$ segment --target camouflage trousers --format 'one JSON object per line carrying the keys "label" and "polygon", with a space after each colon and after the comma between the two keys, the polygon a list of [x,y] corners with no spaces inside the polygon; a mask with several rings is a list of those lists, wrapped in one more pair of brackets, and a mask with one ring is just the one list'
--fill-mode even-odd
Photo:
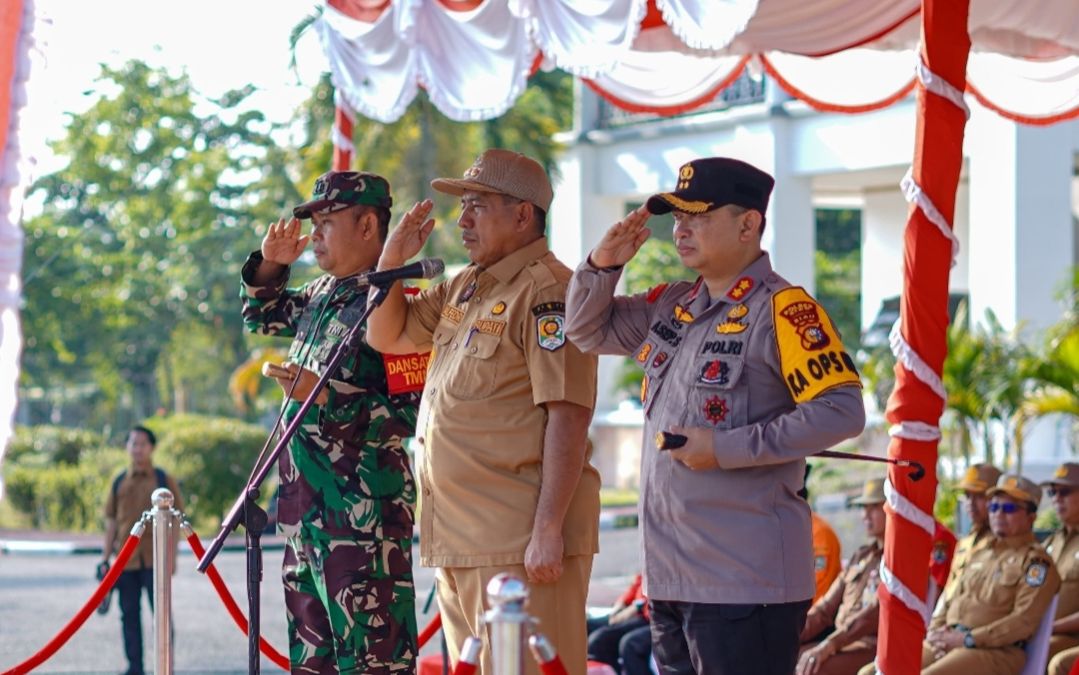
{"label": "camouflage trousers", "polygon": [[298,537],[287,539],[284,558],[283,577],[288,624],[291,673],[361,673],[374,675],[411,674],[416,672],[417,636],[414,587],[411,564],[411,540],[364,541],[332,539],[313,544]]}

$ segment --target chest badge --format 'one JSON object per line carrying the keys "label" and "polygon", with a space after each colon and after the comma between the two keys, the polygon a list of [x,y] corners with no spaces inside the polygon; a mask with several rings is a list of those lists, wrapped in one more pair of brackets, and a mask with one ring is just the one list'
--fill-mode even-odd
{"label": "chest badge", "polygon": [[738,304],[730,309],[727,314],[727,318],[733,321],[736,321],[742,319],[748,315],[749,311],[747,306],[743,304]]}
{"label": "chest badge", "polygon": [[699,380],[703,383],[710,384],[718,384],[720,385],[729,383],[729,368],[728,364],[720,360],[713,360],[703,365]]}
{"label": "chest badge", "polygon": [[673,311],[673,321],[676,325],[681,325],[691,323],[694,321],[694,315],[681,305],[680,304],[676,304]]}
{"label": "chest badge", "polygon": [[737,334],[743,332],[747,329],[748,325],[739,321],[726,321],[717,325],[715,330],[719,334]]}
{"label": "chest badge", "polygon": [[706,419],[713,424],[717,424],[725,420],[729,410],[726,400],[714,395],[705,402],[703,409]]}
{"label": "chest badge", "polygon": [[458,297],[456,304],[460,304],[469,300],[475,293],[477,286],[476,282],[472,281],[464,288]]}
{"label": "chest badge", "polygon": [[643,405],[646,402],[648,393],[649,383],[649,379],[646,374],[642,379],[641,383],[640,394],[640,400]]}
{"label": "chest badge", "polygon": [[659,352],[655,357],[652,362],[652,368],[658,368],[664,364],[668,358],[668,354],[665,352]]}
{"label": "chest badge", "polygon": [[653,349],[653,343],[645,343],[641,348],[635,358],[639,363],[645,363],[648,359]]}
{"label": "chest badge", "polygon": [[504,313],[506,309],[506,302],[499,302],[491,309],[491,314],[496,316],[500,315]]}

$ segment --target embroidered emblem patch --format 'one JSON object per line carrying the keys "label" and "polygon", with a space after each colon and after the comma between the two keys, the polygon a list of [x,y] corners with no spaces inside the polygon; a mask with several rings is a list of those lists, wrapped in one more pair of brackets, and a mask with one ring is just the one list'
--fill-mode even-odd
{"label": "embroidered emblem patch", "polygon": [[647,361],[650,354],[653,349],[652,343],[645,343],[635,357],[638,362],[643,363]]}
{"label": "embroidered emblem patch", "polygon": [[[852,358],[845,350],[839,337],[823,309],[801,287],[790,287],[777,292],[772,299],[773,322],[782,375],[795,402],[799,403],[811,400],[832,388],[845,385],[862,385]],[[817,341],[805,338],[805,331],[799,330],[809,324],[801,324],[790,317],[811,315],[815,317],[823,338]],[[827,346],[810,349],[807,344],[823,343]],[[790,308],[798,309],[784,314]],[[813,312],[807,311],[811,304]]]}
{"label": "embroidered emblem patch", "polygon": [[703,408],[706,419],[713,424],[717,424],[723,421],[726,417],[729,411],[726,401],[717,396],[713,396],[706,401]]}
{"label": "embroidered emblem patch", "polygon": [[729,366],[725,362],[718,360],[714,360],[705,364],[702,368],[700,376],[700,381],[707,384],[727,384],[729,381]]}
{"label": "embroidered emblem patch", "polygon": [[646,302],[649,304],[654,304],[669,284],[663,283],[650,289],[646,296]]}
{"label": "embroidered emblem patch", "polygon": [[749,311],[747,307],[743,304],[738,304],[730,309],[727,314],[727,318],[736,321],[745,317]]}
{"label": "embroidered emblem patch", "polygon": [[935,563],[944,563],[947,559],[947,550],[944,542],[935,542],[931,556],[932,561]]}
{"label": "embroidered emblem patch", "polygon": [[737,301],[742,299],[754,286],[754,280],[750,277],[746,276],[741,278],[735,283],[727,294],[730,299]]}
{"label": "embroidered emblem patch", "polygon": [[817,303],[810,299],[792,302],[778,311],[779,315],[791,323],[794,327],[801,340],[802,348],[810,351],[823,349],[830,344],[830,339],[823,329]]}
{"label": "embroidered emblem patch", "polygon": [[675,304],[673,318],[675,325],[692,323],[694,320],[694,316],[680,304]]}
{"label": "embroidered emblem patch", "polygon": [[1034,562],[1026,570],[1025,580],[1028,586],[1036,588],[1043,585],[1047,576],[1047,565],[1042,562]]}
{"label": "embroidered emblem patch", "polygon": [[506,309],[506,302],[499,302],[491,309],[491,314],[496,316],[502,314]]}
{"label": "embroidered emblem patch", "polygon": [[745,331],[748,327],[746,323],[731,321],[726,321],[716,325],[716,332],[719,334],[736,334]]}
{"label": "embroidered emblem patch", "polygon": [[660,352],[655,357],[652,362],[652,368],[658,368],[664,364],[668,358],[668,354],[665,352]]}
{"label": "embroidered emblem patch", "polygon": [[447,319],[454,324],[459,324],[464,316],[464,312],[460,309],[451,305],[445,305],[442,311],[441,316]]}
{"label": "embroidered emblem patch", "polygon": [[565,345],[565,337],[563,328],[564,322],[564,316],[557,314],[548,314],[537,317],[537,335],[538,343],[540,347],[549,351],[554,351]]}
{"label": "embroidered emblem patch", "polygon": [[642,379],[640,391],[640,400],[643,405],[646,401],[648,392],[649,380],[648,376],[646,374]]}

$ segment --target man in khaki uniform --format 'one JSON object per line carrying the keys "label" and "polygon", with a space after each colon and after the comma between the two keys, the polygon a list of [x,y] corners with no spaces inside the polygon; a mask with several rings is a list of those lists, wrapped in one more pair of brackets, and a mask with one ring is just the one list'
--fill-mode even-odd
{"label": "man in khaki uniform", "polygon": [[1060,578],[1052,561],[1034,538],[1033,525],[1042,490],[1031,481],[1018,475],[1004,474],[988,492],[991,539],[970,552],[959,578],[950,584],[932,620],[923,648],[923,675],[1019,674],[1025,663],[1024,645],[1034,634],[1050,602],[1060,587]]}
{"label": "man in khaki uniform", "polygon": [[[793,286],[774,271],[760,241],[774,179],[765,172],[737,159],[715,157],[694,160],[681,167],[675,191],[659,193],[610,228],[573,275],[567,302],[567,334],[587,352],[631,355],[644,371],[641,395],[645,418],[640,504],[645,590],[650,602],[654,653],[663,673],[741,673],[789,675],[796,665],[800,632],[814,591],[810,508],[800,496],[806,457],[862,432],[865,418],[859,375],[826,311],[803,289]],[[614,296],[622,270],[649,237],[648,216],[674,211],[674,245],[683,265],[699,276],[631,296]]]}
{"label": "man in khaki uniform", "polygon": [[971,523],[969,532],[957,542],[946,586],[936,589],[936,595],[931,600],[935,603],[947,587],[951,586],[961,574],[967,558],[976,547],[992,539],[992,533],[989,526],[988,499],[986,492],[996,484],[1001,474],[999,468],[987,463],[980,463],[969,466],[957,486],[963,491],[962,500]]}
{"label": "man in khaki uniform", "polygon": [[[173,495],[173,508],[182,511],[184,502],[175,478],[153,465],[152,456],[156,446],[156,436],[145,426],[134,426],[128,434],[126,448],[131,460],[129,467],[116,477],[111,485],[104,511],[106,526],[103,549],[103,562],[106,566],[114,553],[118,553],[133,527],[146,511],[152,509],[151,494],[160,487],[166,487]],[[119,598],[125,655],[129,666],[123,675],[143,675],[143,648],[141,614],[142,595],[144,590],[152,610],[153,606],[153,528],[147,527],[138,545],[115,584]],[[169,564],[174,570],[175,550]]]}
{"label": "man in khaki uniform", "polygon": [[[854,675],[859,669],[872,661],[875,655],[879,608],[877,589],[879,578],[879,568],[883,553],[886,518],[883,506],[885,502],[884,479],[871,479],[865,483],[862,495],[850,503],[863,506],[863,521],[871,541],[857,550],[850,559],[846,568],[833,584],[825,596],[810,608],[800,639],[802,644],[795,675]],[[821,640],[822,633],[830,628],[834,629]]]}
{"label": "man in khaki uniform", "polygon": [[1045,549],[1055,563],[1062,582],[1049,650],[1050,656],[1048,675],[1067,675],[1079,657],[1079,464],[1068,462],[1058,467],[1051,479],[1042,483],[1051,498],[1062,526],[1044,542]]}
{"label": "man in khaki uniform", "polygon": [[[485,585],[498,572],[510,572],[530,582],[528,612],[540,619],[539,630],[551,638],[569,673],[584,674],[586,666],[585,604],[593,554],[598,550],[598,473],[588,463],[587,431],[595,400],[596,361],[567,341],[563,328],[565,294],[570,272],[550,251],[543,231],[553,192],[544,169],[532,159],[506,150],[487,150],[460,179],[433,180],[434,189],[461,197],[460,233],[472,263],[456,276],[406,299],[398,284],[370,319],[367,337],[372,347],[391,354],[433,350],[416,431],[424,447],[420,470],[420,552],[423,565],[438,566],[438,598],[452,658],[456,661],[461,643],[472,634],[485,640],[481,671],[491,673],[490,642],[476,618],[485,608]],[[417,254],[433,227],[430,201],[424,201],[407,213],[386,243],[378,269],[395,268]],[[527,658],[527,672],[537,672],[531,658]]]}

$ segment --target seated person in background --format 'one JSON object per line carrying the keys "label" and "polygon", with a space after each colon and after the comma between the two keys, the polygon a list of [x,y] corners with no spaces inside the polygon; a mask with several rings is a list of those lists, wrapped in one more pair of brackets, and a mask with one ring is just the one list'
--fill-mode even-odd
{"label": "seated person in background", "polygon": [[[886,519],[883,506],[885,501],[883,479],[873,479],[866,482],[861,496],[850,503],[863,506],[863,520],[870,542],[858,549],[851,558],[846,569],[834,582],[825,596],[810,608],[800,639],[802,643],[796,669],[797,675],[831,675],[856,674],[859,669],[872,661],[875,655],[878,618],[878,600],[876,592],[879,578],[879,567],[882,556]],[[820,639],[829,628],[834,628],[824,639]]]}
{"label": "seated person in background", "polygon": [[922,675],[1001,673],[1020,673],[1026,662],[1025,644],[1034,634],[1050,602],[1060,587],[1060,578],[1051,559],[1035,540],[1033,525],[1042,490],[1031,481],[1015,474],[1004,474],[987,493],[991,538],[970,551],[958,577],[950,582],[933,618],[923,648]]}
{"label": "seated person in background", "polygon": [[933,537],[929,568],[932,585],[934,592],[933,596],[928,598],[929,607],[935,606],[936,601],[948,580],[957,544],[957,540],[954,534],[944,525],[935,519],[935,531]]}
{"label": "seated person in background", "polygon": [[1047,675],[1067,675],[1079,657],[1079,463],[1064,463],[1055,472],[1051,479],[1040,484],[1046,488],[1062,526],[1044,542],[1045,549],[1056,565],[1062,582],[1049,649],[1050,659]]}
{"label": "seated person in background", "polygon": [[616,602],[611,613],[600,619],[588,619],[587,660],[609,664],[617,673],[628,675],[646,675],[650,672],[651,638],[648,617],[647,601],[642,591],[642,576],[638,574],[627,590]]}
{"label": "seated person in background", "polygon": [[[815,511],[811,513],[815,580],[815,590],[813,602],[817,602],[826,593],[840,573],[841,567],[841,545],[833,528],[821,517]],[[804,485],[798,494],[809,503],[808,479],[813,466],[807,463],[805,468]]]}

